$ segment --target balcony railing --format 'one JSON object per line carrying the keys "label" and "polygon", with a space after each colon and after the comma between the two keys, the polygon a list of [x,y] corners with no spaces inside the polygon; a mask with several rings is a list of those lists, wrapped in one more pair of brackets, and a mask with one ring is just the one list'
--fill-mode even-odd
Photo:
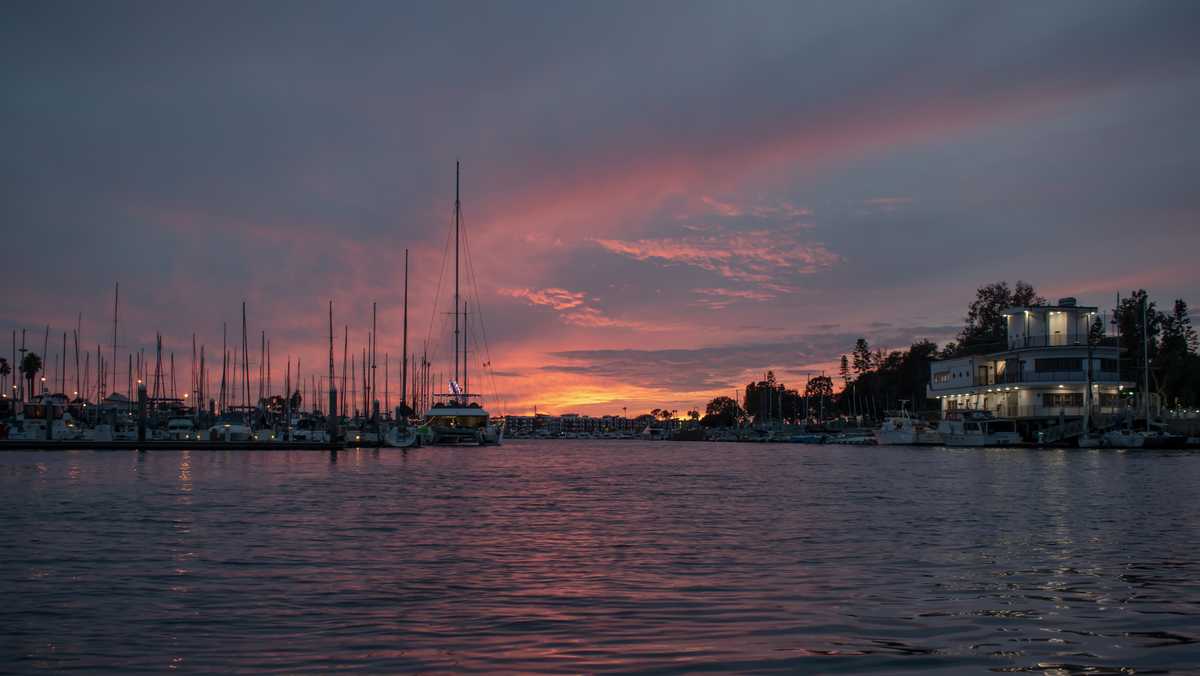
{"label": "balcony railing", "polygon": [[[1081,406],[1061,406],[1057,407],[1039,406],[1008,406],[1004,404],[998,404],[988,408],[998,417],[1020,418],[1025,417],[1038,417],[1051,418],[1056,417],[1073,418],[1082,417],[1085,407]],[[1091,406],[1091,417],[1096,418],[1103,416],[1121,416],[1131,414],[1132,409],[1125,406],[1097,406]]]}
{"label": "balcony railing", "polygon": [[[1087,347],[1087,334],[1077,334],[1071,335],[1057,334],[1048,336],[1036,335],[1015,337],[1009,339],[1009,349],[1056,347]],[[1096,346],[1101,347],[1118,347],[1119,343],[1116,337],[1104,336]]]}
{"label": "balcony railing", "polygon": [[[1016,371],[999,374],[989,374],[987,378],[978,376],[973,379],[972,386],[985,386],[1036,383],[1087,383],[1087,371],[1020,372]],[[1119,374],[1114,371],[1093,371],[1092,380],[1096,383],[1119,383]]]}

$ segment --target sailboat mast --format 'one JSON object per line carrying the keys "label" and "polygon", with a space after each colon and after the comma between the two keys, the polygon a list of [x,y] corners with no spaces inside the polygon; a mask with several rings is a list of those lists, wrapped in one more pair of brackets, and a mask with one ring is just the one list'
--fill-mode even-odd
{"label": "sailboat mast", "polygon": [[459,381],[459,340],[460,336],[459,315],[460,302],[459,277],[459,243],[460,221],[460,162],[456,160],[456,177],[454,217],[455,221],[455,275],[454,308],[454,336],[455,340],[454,353],[455,366],[454,377],[455,382]]}
{"label": "sailboat mast", "polygon": [[113,371],[113,386],[117,388],[117,362],[116,357],[117,351],[118,329],[118,315],[119,293],[119,282],[115,283],[114,298],[113,329],[112,351]]}
{"label": "sailboat mast", "polygon": [[[328,357],[329,397],[329,409],[327,415],[330,419],[329,427],[331,432],[336,432],[336,422],[333,422],[338,414],[337,399],[337,390],[335,376],[334,349],[334,336],[333,323],[332,300],[329,300],[329,316],[328,320],[329,340],[328,344],[329,352]],[[289,358],[289,371],[290,369],[290,356]],[[290,397],[290,391],[286,395]],[[329,439],[333,440],[332,435]]]}
{"label": "sailboat mast", "polygon": [[467,318],[467,302],[464,301],[463,308],[464,329],[463,336],[463,350],[462,383],[464,395],[469,394],[468,379],[468,338],[469,322]]}
{"label": "sailboat mast", "polygon": [[408,352],[407,348],[408,328],[408,251],[406,247],[405,251],[404,272],[404,290],[403,307],[404,311],[403,322],[402,355],[402,362],[401,386],[400,390],[401,396],[401,407],[405,404],[407,388],[408,364]]}

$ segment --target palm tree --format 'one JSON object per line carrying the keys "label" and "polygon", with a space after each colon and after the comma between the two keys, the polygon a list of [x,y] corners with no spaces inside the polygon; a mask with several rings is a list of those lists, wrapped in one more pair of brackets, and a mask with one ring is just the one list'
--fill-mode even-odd
{"label": "palm tree", "polygon": [[31,398],[35,392],[34,385],[34,381],[37,374],[42,368],[42,359],[35,352],[28,352],[24,357],[20,365],[20,369],[29,386],[28,392]]}

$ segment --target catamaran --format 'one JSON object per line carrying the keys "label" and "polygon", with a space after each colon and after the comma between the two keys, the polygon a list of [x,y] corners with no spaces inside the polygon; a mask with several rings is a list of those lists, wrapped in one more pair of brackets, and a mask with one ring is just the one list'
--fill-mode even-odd
{"label": "catamaran", "polygon": [[468,335],[466,329],[467,306],[460,296],[460,251],[461,229],[460,166],[456,161],[456,172],[454,218],[454,254],[455,268],[454,291],[454,376],[449,382],[449,393],[435,394],[422,429],[424,441],[435,445],[460,444],[481,445],[501,443],[503,438],[503,425],[493,423],[488,412],[483,408],[480,395],[468,392]]}

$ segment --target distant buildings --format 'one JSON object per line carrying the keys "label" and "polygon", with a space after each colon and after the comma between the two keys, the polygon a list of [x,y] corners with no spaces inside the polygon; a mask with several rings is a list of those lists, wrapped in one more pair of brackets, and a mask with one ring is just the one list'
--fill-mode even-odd
{"label": "distant buildings", "polygon": [[620,416],[609,415],[596,417],[574,413],[567,413],[555,416],[540,413],[532,416],[505,416],[505,431],[507,436],[541,436],[556,437],[566,435],[624,433],[637,433],[656,420],[650,416],[645,415],[630,419]]}

